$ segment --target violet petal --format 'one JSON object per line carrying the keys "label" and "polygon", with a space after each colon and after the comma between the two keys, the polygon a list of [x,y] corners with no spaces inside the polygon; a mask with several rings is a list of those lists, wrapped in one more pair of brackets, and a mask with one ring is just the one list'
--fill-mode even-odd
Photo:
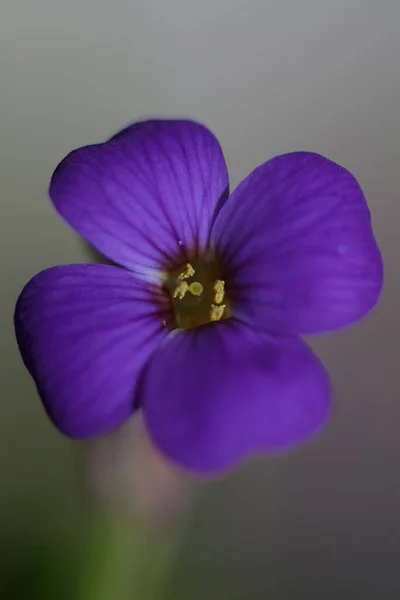
{"label": "violet petal", "polygon": [[335,330],[354,323],[364,316],[375,306],[381,291],[383,274],[382,261],[372,230],[369,210],[363,193],[354,177],[342,167],[319,155],[301,152],[275,157],[251,173],[236,189],[217,217],[213,231],[213,242],[222,256],[230,276],[235,315],[252,325],[272,332],[302,334],[312,334]]}
{"label": "violet petal", "polygon": [[15,316],[16,335],[23,360],[34,379],[48,414],[56,426],[64,433],[73,438],[85,438],[101,434],[114,428],[127,419],[133,412],[139,374],[151,354],[165,335],[159,309],[153,302],[151,294],[133,274],[118,268],[104,265],[73,265],[51,268],[36,275],[23,290],[17,304]]}
{"label": "violet petal", "polygon": [[196,329],[174,332],[164,341],[150,360],[144,372],[141,397],[145,420],[151,436],[156,444],[168,457],[187,468],[206,475],[230,468],[252,454],[267,451],[280,451],[294,446],[319,430],[329,414],[331,390],[327,373],[308,347],[298,338],[275,338],[262,334],[232,320]]}
{"label": "violet petal", "polygon": [[194,251],[207,245],[211,225],[216,208],[228,187],[228,174],[220,145],[211,132],[202,125],[189,121],[156,120],[135,123],[103,144],[88,146],[72,151],[58,166],[52,178],[49,192],[56,208],[71,226],[110,259],[134,271],[147,273],[174,259],[183,262]]}

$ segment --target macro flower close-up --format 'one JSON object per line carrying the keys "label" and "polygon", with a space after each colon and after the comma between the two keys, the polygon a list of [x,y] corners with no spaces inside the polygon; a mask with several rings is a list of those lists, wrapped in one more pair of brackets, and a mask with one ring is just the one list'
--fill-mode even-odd
{"label": "macro flower close-up", "polygon": [[213,474],[230,468],[252,455],[285,450],[311,437],[322,428],[331,413],[332,391],[328,373],[301,336],[332,332],[358,322],[376,306],[382,287],[383,269],[365,197],[352,173],[317,153],[295,152],[278,156],[256,168],[231,194],[224,156],[216,137],[204,126],[188,120],[151,120],[132,124],[106,142],[73,150],[56,168],[48,191],[55,208],[69,225],[117,266],[80,264],[52,267],[34,276],[21,293],[15,312],[16,334],[22,358],[34,381],[49,417],[61,432],[76,440],[100,436],[116,428],[141,409],[150,438],[168,459],[198,474]]}

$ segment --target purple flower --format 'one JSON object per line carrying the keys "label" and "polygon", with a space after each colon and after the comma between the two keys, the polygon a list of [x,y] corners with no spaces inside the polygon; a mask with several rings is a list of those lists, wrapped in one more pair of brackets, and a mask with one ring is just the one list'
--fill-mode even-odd
{"label": "purple flower", "polygon": [[199,473],[213,473],[230,467],[252,454],[289,448],[320,430],[330,412],[331,389],[327,372],[300,336],[332,331],[356,323],[376,305],[382,286],[382,260],[374,238],[366,200],[355,178],[345,169],[317,154],[299,152],[278,156],[254,170],[228,198],[228,174],[221,147],[209,130],[193,121],[155,120],[133,124],[105,143],[84,147],[70,153],[58,166],[51,180],[50,197],[63,218],[98,250],[124,268],[102,265],[76,265],[53,267],[38,274],[27,284],[17,303],[15,321],[17,339],[25,365],[33,377],[48,414],[58,428],[72,438],[96,437],[120,425],[140,408],[153,441],[172,460]]}

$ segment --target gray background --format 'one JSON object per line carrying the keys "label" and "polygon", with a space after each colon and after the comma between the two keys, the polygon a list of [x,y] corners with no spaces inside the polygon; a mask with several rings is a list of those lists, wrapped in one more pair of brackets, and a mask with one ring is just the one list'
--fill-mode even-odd
{"label": "gray background", "polygon": [[275,154],[300,149],[322,153],[353,171],[369,199],[376,234],[386,262],[385,291],[378,309],[367,321],[349,331],[312,342],[332,374],[336,390],[336,410],[325,434],[291,455],[251,464],[224,480],[207,485],[188,533],[174,584],[188,598],[202,597],[237,598],[399,599],[400,591],[399,376],[398,348],[400,291],[399,287],[400,51],[400,3],[396,0],[202,0],[97,1],[93,0],[2,0],[0,7],[0,221],[1,281],[0,528],[4,558],[28,546],[41,551],[53,537],[70,533],[76,501],[72,445],[54,431],[44,416],[32,383],[22,365],[14,341],[11,319],[16,296],[29,277],[49,265],[88,261],[87,249],[54,213],[45,194],[49,178],[58,161],[74,147],[102,140],[131,121],[151,115],[190,116],[204,122],[217,134],[225,150],[233,187],[253,168]]}

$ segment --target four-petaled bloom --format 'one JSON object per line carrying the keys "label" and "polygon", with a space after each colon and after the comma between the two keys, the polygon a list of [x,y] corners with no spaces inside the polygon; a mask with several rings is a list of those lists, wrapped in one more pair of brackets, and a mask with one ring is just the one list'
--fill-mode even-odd
{"label": "four-petaled bloom", "polygon": [[369,210],[359,184],[348,171],[318,154],[299,152],[278,156],[254,170],[229,197],[227,170],[220,145],[211,132],[198,123],[182,120],[155,120],[135,123],[104,143],[74,150],[60,163],[51,180],[50,197],[63,218],[105,256],[124,268],[102,265],[77,265],[54,267],[38,274],[27,285],[18,300],[15,319],[17,339],[24,362],[34,379],[47,412],[57,427],[72,439],[98,436],[120,425],[140,408],[153,441],[170,459],[198,473],[213,473],[230,467],[252,454],[289,448],[317,432],[329,416],[331,392],[328,374],[300,336],[337,330],[358,321],[376,305],[382,286],[382,260],[372,232]]}

